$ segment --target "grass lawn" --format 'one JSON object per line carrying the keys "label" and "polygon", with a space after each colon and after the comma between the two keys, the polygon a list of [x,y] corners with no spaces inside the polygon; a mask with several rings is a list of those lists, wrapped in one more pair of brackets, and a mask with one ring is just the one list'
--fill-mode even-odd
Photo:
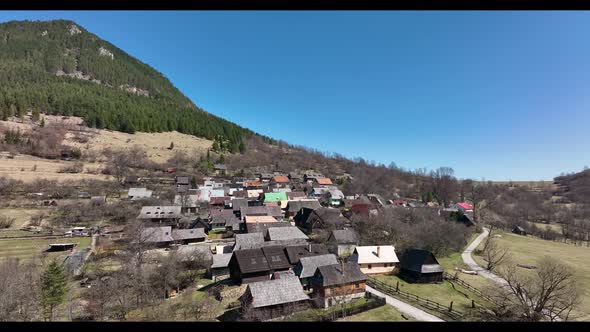
{"label": "grass lawn", "polygon": [[47,209],[25,208],[0,208],[0,216],[5,216],[15,218],[15,223],[7,230],[18,230],[22,227],[24,223],[28,222],[32,216],[42,211],[44,211],[48,214],[52,211]]}
{"label": "grass lawn", "polygon": [[537,227],[544,230],[548,225],[550,229],[560,234],[562,234],[562,226],[559,224],[547,224],[536,222],[529,222],[529,224],[533,224]]}
{"label": "grass lawn", "polygon": [[[489,303],[477,295],[457,284],[454,289],[452,284],[446,281],[442,283],[432,284],[415,284],[409,283],[394,275],[376,275],[375,277],[379,280],[395,287],[398,281],[400,290],[437,302],[442,306],[449,308],[451,300],[453,303],[453,308],[466,314],[469,315],[472,310],[471,306],[473,299],[479,305],[487,306]],[[442,314],[426,309],[425,310],[439,317]],[[477,320],[476,314],[472,317],[466,319],[470,320]],[[404,301],[410,301],[408,300],[400,297]]]}
{"label": "grass lawn", "polygon": [[386,305],[370,310],[365,312],[350,316],[342,319],[342,321],[365,322],[383,322],[406,321],[413,321],[415,320],[411,317],[404,315],[406,318],[402,317],[402,313],[398,311],[390,305]]}
{"label": "grass lawn", "polygon": [[[91,245],[91,237],[74,237],[72,238],[65,238],[43,239],[34,238],[28,239],[18,239],[14,240],[12,239],[0,240],[0,260],[12,257],[21,259],[23,261],[29,261],[37,257],[40,257],[47,248],[50,243],[78,243],[78,249],[82,249]],[[56,258],[61,256],[65,256],[68,252],[52,252],[47,255],[48,258]]]}
{"label": "grass lawn", "polygon": [[[585,291],[582,304],[574,313],[578,317],[577,320],[590,320],[590,264],[590,248],[586,247],[580,247],[569,244],[522,236],[510,233],[502,233],[502,237],[497,239],[499,245],[509,249],[512,261],[517,264],[530,265],[536,265],[545,257],[552,257],[569,266],[576,271],[580,281],[581,289]],[[474,258],[479,265],[484,263],[482,257],[473,255]],[[533,271],[522,269],[525,272]]]}

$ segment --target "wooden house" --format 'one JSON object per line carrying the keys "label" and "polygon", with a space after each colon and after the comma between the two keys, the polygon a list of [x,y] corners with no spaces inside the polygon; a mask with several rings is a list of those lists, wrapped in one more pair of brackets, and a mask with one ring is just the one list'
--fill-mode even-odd
{"label": "wooden house", "polygon": [[212,256],[212,264],[209,269],[208,273],[213,281],[216,282],[222,280],[228,279],[230,277],[229,266],[229,262],[232,256],[232,253],[219,253]]}
{"label": "wooden house", "polygon": [[340,209],[321,207],[317,209],[313,209],[303,208],[295,215],[294,220],[297,226],[304,230],[308,233],[312,233],[316,229],[323,229],[327,228],[338,229],[342,229],[348,221],[340,215]]}
{"label": "wooden house", "polygon": [[301,257],[298,262],[293,269],[293,271],[299,278],[303,286],[307,288],[311,285],[311,281],[318,267],[328,265],[333,265],[338,264],[337,257],[333,254],[327,254],[323,255],[310,256],[306,257]]}
{"label": "wooden house", "polygon": [[430,251],[415,249],[409,249],[403,254],[400,266],[400,276],[409,282],[416,283],[426,283],[443,282],[443,269],[438,262],[436,258]]}
{"label": "wooden house", "polygon": [[523,227],[519,226],[515,226],[512,230],[512,233],[520,235],[527,236],[527,232],[526,231]]}
{"label": "wooden house", "polygon": [[364,297],[367,277],[362,272],[357,264],[352,262],[338,264],[319,266],[311,280],[311,286],[313,290],[312,298],[317,306],[325,308],[342,303],[345,303],[355,299]]}
{"label": "wooden house", "polygon": [[232,257],[229,262],[230,276],[234,282],[245,283],[268,280],[273,272],[289,270],[291,267],[283,250],[283,247],[277,246],[273,247],[267,247],[252,249],[237,250],[233,252]]}
{"label": "wooden house", "polygon": [[333,230],[330,235],[327,241],[329,251],[339,256],[350,256],[354,251],[358,242],[358,236],[353,230],[349,229],[343,230]]}

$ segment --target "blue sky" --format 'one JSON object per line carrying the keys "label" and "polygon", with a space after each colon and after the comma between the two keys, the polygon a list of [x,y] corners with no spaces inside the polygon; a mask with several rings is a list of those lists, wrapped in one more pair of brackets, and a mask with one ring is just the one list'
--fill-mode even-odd
{"label": "blue sky", "polygon": [[26,12],[0,11],[0,21],[19,20],[71,19],[160,71],[197,104],[208,111],[266,135],[293,143],[387,164],[391,162],[408,169],[453,166],[457,177],[492,180],[547,180],[564,172],[578,171],[590,163],[590,12],[421,12],[323,11],[275,12],[271,11],[135,12]]}

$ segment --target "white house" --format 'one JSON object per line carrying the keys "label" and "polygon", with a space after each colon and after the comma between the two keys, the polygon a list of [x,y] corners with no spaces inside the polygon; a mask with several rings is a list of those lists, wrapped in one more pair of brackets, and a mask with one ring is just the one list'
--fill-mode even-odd
{"label": "white house", "polygon": [[359,266],[362,272],[366,274],[378,274],[391,273],[398,267],[400,262],[396,254],[393,246],[389,245],[385,245],[381,246],[357,246],[354,251],[350,259],[352,262],[356,262]]}

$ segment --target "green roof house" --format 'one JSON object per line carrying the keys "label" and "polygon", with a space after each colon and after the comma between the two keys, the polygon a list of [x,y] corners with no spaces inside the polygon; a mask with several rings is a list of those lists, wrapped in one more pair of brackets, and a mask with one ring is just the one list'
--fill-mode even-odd
{"label": "green roof house", "polygon": [[270,192],[264,194],[264,203],[271,202],[277,202],[284,201],[288,200],[286,193],[286,192]]}

